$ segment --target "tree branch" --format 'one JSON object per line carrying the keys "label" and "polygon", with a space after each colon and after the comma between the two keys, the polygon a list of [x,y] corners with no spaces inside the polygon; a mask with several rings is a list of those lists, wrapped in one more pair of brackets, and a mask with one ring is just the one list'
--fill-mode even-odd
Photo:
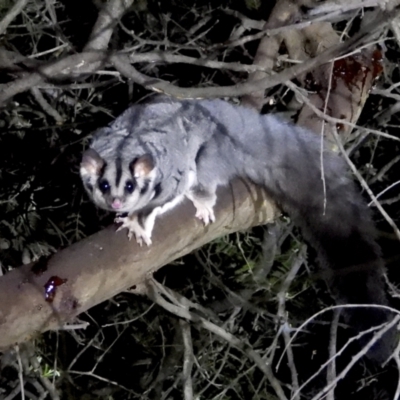
{"label": "tree branch", "polygon": [[236,181],[230,187],[219,190],[216,212],[217,221],[205,228],[194,216],[194,207],[186,202],[158,220],[154,231],[152,247],[141,247],[126,238],[126,231],[115,233],[116,227],[112,226],[89,237],[59,252],[46,261],[40,261],[36,266],[28,265],[15,269],[0,279],[0,351],[16,343],[29,339],[42,332],[52,329],[61,329],[65,323],[84,311],[131,287],[135,287],[138,291],[141,285],[150,274],[162,266],[220,236],[257,225],[271,222],[274,218],[275,210],[266,199],[265,192],[242,181]]}
{"label": "tree branch", "polygon": [[28,1],[29,0],[18,0],[14,5],[6,14],[2,19],[0,22],[0,35],[2,35],[6,30],[9,25],[14,19],[23,9],[26,5]]}
{"label": "tree branch", "polygon": [[84,51],[106,50],[114,29],[124,14],[133,3],[133,0],[112,0],[105,3],[104,6],[100,12],[97,20],[91,33],[89,40],[85,46]]}

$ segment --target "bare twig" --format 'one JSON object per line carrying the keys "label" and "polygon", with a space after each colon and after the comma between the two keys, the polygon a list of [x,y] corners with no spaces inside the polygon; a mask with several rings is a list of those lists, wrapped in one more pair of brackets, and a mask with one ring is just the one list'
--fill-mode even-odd
{"label": "bare twig", "polygon": [[24,400],[25,400],[24,378],[23,369],[21,358],[21,356],[18,345],[16,345],[15,348],[15,350],[18,362],[18,375],[20,386],[21,399]]}
{"label": "bare twig", "polygon": [[184,318],[193,322],[197,325],[208,330],[227,342],[244,353],[249,359],[253,361],[266,376],[274,389],[279,399],[283,400],[287,399],[279,382],[275,377],[272,372],[270,365],[263,360],[260,356],[251,346],[220,327],[196,314],[184,308],[169,303],[163,299],[159,292],[163,293],[163,288],[161,284],[152,279],[148,280],[149,294],[154,301],[168,311],[182,318]]}
{"label": "bare twig", "polygon": [[392,228],[398,239],[400,240],[400,231],[396,224],[386,211],[382,206],[374,194],[365,180],[358,171],[358,170],[348,156],[344,148],[339,136],[334,128],[332,131],[338,147],[342,155],[346,161],[352,171],[359,181],[361,185],[366,191],[382,215]]}
{"label": "bare twig", "polygon": [[390,170],[394,165],[395,164],[400,161],[400,155],[398,155],[391,160],[385,165],[384,165],[378,173],[371,178],[369,182],[370,184],[374,183],[383,179],[385,174]]}
{"label": "bare twig", "polygon": [[193,400],[193,395],[192,370],[194,357],[193,352],[193,347],[191,335],[191,328],[189,323],[183,320],[179,320],[182,333],[184,349],[183,370],[183,376],[184,400]]}
{"label": "bare twig", "polygon": [[327,49],[319,55],[300,64],[288,68],[280,73],[252,82],[248,82],[231,86],[207,88],[179,88],[167,82],[157,79],[148,77],[138,71],[130,65],[128,59],[120,55],[113,55],[112,62],[117,70],[126,77],[143,86],[154,91],[169,94],[179,98],[225,97],[238,96],[272,87],[287,81],[335,58],[341,56],[358,48],[367,39],[383,29],[393,19],[399,15],[399,11],[389,13],[389,15],[383,12],[375,19],[373,23],[367,24],[362,31],[346,42],[340,43]]}
{"label": "bare twig", "polygon": [[[115,54],[111,60],[114,65],[124,76],[145,87],[157,92],[163,92],[181,98],[220,97],[238,96],[257,91],[261,88],[266,89],[285,82],[292,78],[328,61],[355,49],[364,41],[378,32],[400,14],[396,11],[389,14],[383,12],[371,23],[365,26],[363,30],[346,42],[333,46],[316,57],[287,69],[280,73],[253,82],[240,84],[232,86],[208,88],[179,88],[167,82],[144,75],[131,66],[128,58]],[[103,62],[108,60],[109,55],[101,52],[90,52],[73,55],[65,58],[42,66],[35,72],[1,87],[0,105],[13,96],[41,83],[45,79],[61,74],[65,77],[78,75],[80,73],[87,73],[97,69],[99,60]]]}
{"label": "bare twig", "polygon": [[[397,366],[397,368],[399,375],[400,375],[400,341],[397,347],[394,352],[394,356],[393,358]],[[398,383],[396,389],[395,395],[393,396],[393,400],[398,400],[400,397],[400,376],[398,378]]]}
{"label": "bare twig", "polygon": [[385,3],[380,0],[355,0],[357,1],[351,0],[352,1],[346,0],[334,1],[328,1],[323,4],[315,6],[314,8],[309,11],[309,15],[316,15],[335,12],[339,11],[343,13],[350,11],[355,10],[366,7],[380,7]]}
{"label": "bare twig", "polygon": [[[292,349],[290,343],[290,328],[285,310],[286,298],[290,285],[297,275],[298,271],[304,262],[305,256],[305,247],[303,246],[296,255],[296,256],[292,263],[290,270],[280,288],[277,296],[278,300],[278,308],[277,315],[280,320],[281,325],[280,330],[283,336],[287,350],[288,363],[291,373],[292,386],[295,393],[299,391],[299,384],[298,380],[296,366]],[[296,400],[300,399],[299,393],[292,397]]]}
{"label": "bare twig", "polygon": [[[376,195],[376,199],[377,199],[387,192],[395,187],[400,184],[400,181],[396,181],[387,187]],[[381,205],[386,204],[391,204],[399,200],[400,199],[400,195],[398,195],[391,198],[379,201]],[[367,205],[370,206],[374,205],[374,202],[372,201]]]}
{"label": "bare twig", "polygon": [[350,370],[368,351],[373,345],[378,340],[387,332],[400,322],[400,315],[397,315],[390,323],[386,323],[373,337],[365,346],[360,352],[355,355],[349,363],[337,376],[333,381],[329,382],[327,386],[325,387],[318,393],[311,400],[318,400],[325,397],[325,396],[330,390],[336,386],[339,381],[345,377]]}
{"label": "bare twig", "polygon": [[[400,319],[400,314],[396,309],[387,306],[368,304],[363,305],[361,304],[348,305],[340,305],[328,307],[316,313],[301,324],[296,330],[295,334],[291,337],[291,342],[293,342],[299,333],[303,331],[306,326],[314,319],[323,314],[329,311],[334,311],[349,308],[359,308],[370,307],[390,311],[397,315],[390,323],[386,322],[376,327],[369,328],[367,331],[361,332],[356,336],[352,338],[335,354],[322,364],[318,370],[304,382],[302,384],[299,389],[299,392],[315,378],[319,375],[321,371],[332,363],[336,357],[343,353],[346,348],[353,342],[359,339],[366,334],[379,330],[357,355],[357,361],[352,360],[351,366],[348,364],[349,369],[362,357],[367,354],[369,350],[382,336],[396,325]],[[330,387],[326,390],[328,386],[323,389],[326,393],[334,387],[339,380],[337,376],[334,381],[328,382]],[[284,354],[284,352],[279,359],[278,366],[281,361]],[[293,399],[297,393],[294,393],[291,399]],[[340,379],[345,375],[344,373]]]}
{"label": "bare twig", "polygon": [[128,56],[131,63],[144,63],[142,62],[154,63],[158,62],[165,63],[183,63],[217,69],[225,69],[234,71],[243,72],[266,71],[267,69],[261,65],[248,64],[244,64],[236,62],[224,62],[201,58],[196,58],[182,55],[178,55],[167,52],[149,52],[145,53],[133,53]]}
{"label": "bare twig", "polygon": [[361,131],[390,139],[396,141],[400,141],[400,139],[397,137],[381,131],[368,128],[346,121],[348,120],[332,117],[320,110],[314,105],[310,102],[308,98],[303,94],[302,90],[297,87],[297,85],[292,82],[288,81],[284,83],[287,87],[296,92],[296,93],[308,107],[310,107],[316,115],[324,120],[333,124],[338,124],[338,125],[342,124]]}
{"label": "bare twig", "polygon": [[56,123],[61,125],[64,121],[64,119],[47,101],[44,97],[41,92],[37,87],[32,87],[31,92],[41,107],[46,113],[52,117],[53,117],[56,122]]}
{"label": "bare twig", "polygon": [[[340,309],[338,310],[334,310],[333,315],[330,332],[329,354],[329,358],[333,361],[327,365],[327,383],[333,382],[337,376],[335,358],[337,354],[337,330],[339,322],[340,314]],[[334,386],[327,394],[327,400],[335,400],[334,391]]]}
{"label": "bare twig", "polygon": [[14,19],[23,9],[26,5],[28,1],[29,0],[18,0],[13,6],[6,14],[0,22],[0,35],[2,35],[6,30],[9,25]]}
{"label": "bare twig", "polygon": [[105,2],[103,7],[99,14],[98,18],[91,33],[89,40],[85,46],[84,51],[106,50],[115,26],[116,26],[119,21],[127,10],[133,4],[133,0],[112,0]]}
{"label": "bare twig", "polygon": [[105,378],[91,371],[88,372],[86,371],[70,370],[68,374],[82,376],[86,376],[94,378],[98,380],[117,387],[122,389],[138,398],[142,395],[113,380]]}
{"label": "bare twig", "polygon": [[84,53],[76,54],[39,66],[36,72],[29,73],[21,78],[6,84],[0,85],[0,106],[15,95],[25,91],[39,84],[49,78],[58,77],[69,77],[78,76],[83,69],[86,74],[90,68],[96,69],[96,66],[99,61],[106,62],[107,58],[107,54],[102,52],[88,52]]}

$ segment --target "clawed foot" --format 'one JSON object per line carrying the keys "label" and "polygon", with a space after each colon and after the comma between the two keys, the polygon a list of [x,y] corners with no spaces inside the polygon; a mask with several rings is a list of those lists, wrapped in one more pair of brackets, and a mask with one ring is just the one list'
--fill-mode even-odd
{"label": "clawed foot", "polygon": [[194,203],[196,210],[196,215],[195,213],[196,218],[197,218],[203,221],[204,225],[206,226],[210,223],[215,222],[215,217],[214,212],[212,207],[210,207],[203,203],[199,203],[198,202]]}
{"label": "clawed foot", "polygon": [[139,224],[138,219],[136,214],[131,216],[121,217],[122,216],[117,216],[114,221],[116,223],[121,223],[121,226],[118,227],[117,232],[123,230],[121,229],[128,228],[128,239],[131,240],[134,235],[138,244],[141,246],[143,245],[143,241],[148,247],[152,244],[151,237],[151,233],[148,232]]}

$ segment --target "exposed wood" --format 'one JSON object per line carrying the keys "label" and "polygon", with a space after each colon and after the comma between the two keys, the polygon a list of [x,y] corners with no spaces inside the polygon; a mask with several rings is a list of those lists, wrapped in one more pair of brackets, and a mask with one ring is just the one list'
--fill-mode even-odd
{"label": "exposed wood", "polygon": [[[220,190],[216,210],[216,222],[206,227],[194,217],[194,207],[187,201],[172,211],[158,219],[154,230],[152,246],[140,248],[135,242],[127,239],[126,230],[116,233],[116,226],[111,226],[59,252],[46,261],[42,261],[36,266],[28,265],[15,269],[0,279],[0,351],[12,345],[34,337],[41,332],[59,328],[79,314],[129,288],[139,287],[149,274],[166,264],[186,254],[212,240],[222,235],[272,221],[277,212],[266,199],[265,193],[254,186],[241,181],[236,181],[231,186]],[[46,289],[49,295],[54,295],[53,301],[45,301]],[[50,287],[51,279],[59,285],[52,291]],[[40,269],[44,269],[44,273],[34,273]]]}

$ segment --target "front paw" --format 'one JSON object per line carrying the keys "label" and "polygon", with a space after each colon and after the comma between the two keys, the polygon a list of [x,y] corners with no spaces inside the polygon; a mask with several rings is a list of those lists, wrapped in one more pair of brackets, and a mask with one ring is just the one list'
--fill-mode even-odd
{"label": "front paw", "polygon": [[121,226],[118,227],[117,232],[125,228],[129,229],[128,230],[128,239],[131,240],[134,235],[138,244],[141,246],[143,245],[143,241],[148,247],[152,244],[151,237],[151,232],[147,232],[140,224],[136,215],[122,217],[121,216],[117,216],[114,221],[116,223],[121,223]]}
{"label": "front paw", "polygon": [[207,204],[203,203],[196,202],[195,204],[196,212],[195,217],[203,221],[204,225],[206,225],[206,226],[210,223],[215,222],[215,217],[214,213],[213,208],[208,206]]}

